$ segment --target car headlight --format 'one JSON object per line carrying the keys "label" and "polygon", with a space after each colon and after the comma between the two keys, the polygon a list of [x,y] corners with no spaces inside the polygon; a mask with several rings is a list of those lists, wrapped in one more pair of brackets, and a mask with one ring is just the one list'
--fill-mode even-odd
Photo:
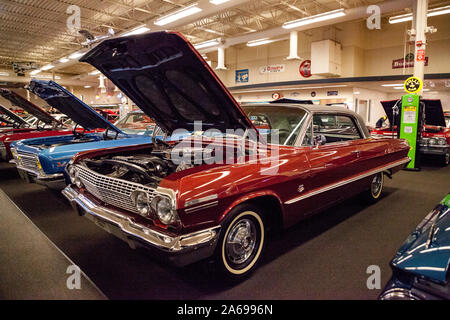
{"label": "car headlight", "polygon": [[446,143],[446,139],[444,138],[439,138],[438,140],[438,144],[441,145],[445,145]]}
{"label": "car headlight", "polygon": [[163,196],[155,196],[151,203],[151,207],[153,212],[154,212],[159,220],[164,224],[168,225],[173,223],[177,220],[177,216],[176,212],[173,207],[171,200],[167,197]]}
{"label": "car headlight", "polygon": [[430,138],[429,141],[429,145],[436,145],[437,144],[437,140],[434,138]]}
{"label": "car headlight", "polygon": [[148,195],[146,192],[142,191],[136,191],[132,193],[132,200],[136,208],[140,215],[145,216],[149,216],[150,214],[150,204],[149,200]]}
{"label": "car headlight", "polygon": [[69,165],[67,168],[67,172],[72,183],[75,183],[76,173],[77,169],[73,166]]}

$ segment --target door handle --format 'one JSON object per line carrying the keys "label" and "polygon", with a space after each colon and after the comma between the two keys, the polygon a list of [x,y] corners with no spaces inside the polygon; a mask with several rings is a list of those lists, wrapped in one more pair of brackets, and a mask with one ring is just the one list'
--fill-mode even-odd
{"label": "door handle", "polygon": [[355,150],[350,152],[352,153],[350,154],[356,154],[357,158],[361,157],[360,156],[360,151],[359,150]]}

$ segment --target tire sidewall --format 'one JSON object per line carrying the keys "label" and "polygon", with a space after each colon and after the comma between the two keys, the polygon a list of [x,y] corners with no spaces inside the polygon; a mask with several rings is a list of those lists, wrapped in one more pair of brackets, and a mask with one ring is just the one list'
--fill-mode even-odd
{"label": "tire sidewall", "polygon": [[[382,172],[373,176],[371,182],[370,186],[369,193],[370,198],[374,200],[374,201],[378,200],[381,196],[383,190],[384,184],[384,175]],[[375,177],[376,177],[380,175],[381,177],[381,185],[379,190],[377,194],[373,194],[372,189],[372,184]]]}
{"label": "tire sidewall", "polygon": [[[221,233],[216,250],[216,262],[219,264],[221,272],[226,275],[228,279],[235,280],[243,278],[247,276],[254,271],[260,261],[264,250],[266,242],[266,229],[264,216],[261,209],[255,206],[248,204],[241,204],[232,209],[223,221]],[[233,226],[243,218],[248,218],[252,219],[259,230],[260,236],[258,240],[258,247],[256,253],[253,257],[252,260],[245,268],[238,270],[230,266],[226,258],[225,247],[226,240],[229,233]]]}

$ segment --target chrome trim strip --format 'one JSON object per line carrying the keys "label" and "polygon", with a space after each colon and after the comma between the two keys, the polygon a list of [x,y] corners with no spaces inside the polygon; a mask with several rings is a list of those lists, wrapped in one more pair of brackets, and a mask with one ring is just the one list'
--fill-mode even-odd
{"label": "chrome trim strip", "polygon": [[116,226],[126,235],[130,235],[143,241],[148,244],[158,248],[158,249],[170,252],[177,252],[210,242],[216,239],[219,235],[220,225],[210,228],[187,234],[174,237],[167,235],[149,228],[141,224],[133,222],[131,218],[123,214],[111,209],[96,205],[86,197],[75,190],[70,186],[67,186],[62,192],[65,197],[73,204],[79,205],[85,213],[110,223]]}
{"label": "chrome trim strip", "polygon": [[209,201],[210,200],[214,200],[218,198],[218,196],[217,194],[213,194],[208,196],[207,196],[188,201],[185,202],[185,207],[190,207],[188,206],[199,204],[203,202]]}
{"label": "chrome trim strip", "polygon": [[190,213],[203,209],[214,207],[218,205],[218,201],[214,201],[214,202],[202,204],[197,206],[185,209],[186,214],[187,213]]}
{"label": "chrome trim strip", "polygon": [[342,180],[338,182],[329,185],[309,192],[300,196],[294,198],[283,203],[286,204],[291,204],[304,199],[342,186],[347,184],[364,178],[369,176],[389,169],[408,162],[411,161],[409,157],[406,159],[400,160],[393,162],[388,165],[374,169],[358,175],[352,178]]}

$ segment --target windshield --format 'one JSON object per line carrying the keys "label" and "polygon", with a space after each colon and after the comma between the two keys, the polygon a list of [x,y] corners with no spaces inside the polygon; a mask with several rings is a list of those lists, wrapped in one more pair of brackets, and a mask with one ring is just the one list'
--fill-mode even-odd
{"label": "windshield", "polygon": [[[304,109],[298,108],[274,106],[244,106],[243,109],[253,124],[258,130],[261,136],[269,143],[284,145],[294,145],[307,117],[307,113]],[[278,141],[276,138],[276,132],[278,132]]]}
{"label": "windshield", "polygon": [[126,133],[131,134],[152,135],[155,127],[155,123],[151,119],[151,118],[144,113],[130,112],[126,116],[115,123],[116,128],[117,127]]}

